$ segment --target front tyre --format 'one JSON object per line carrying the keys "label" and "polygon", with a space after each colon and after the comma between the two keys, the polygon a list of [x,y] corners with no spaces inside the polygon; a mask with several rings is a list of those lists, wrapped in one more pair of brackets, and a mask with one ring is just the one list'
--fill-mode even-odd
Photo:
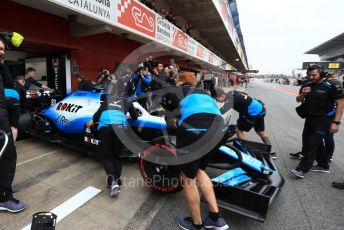
{"label": "front tyre", "polygon": [[146,184],[155,191],[163,193],[171,193],[180,191],[182,187],[181,185],[180,172],[177,166],[163,165],[150,162],[145,159],[152,154],[166,154],[172,157],[176,157],[176,153],[173,149],[166,145],[160,144],[156,144],[145,150],[141,156],[139,161],[141,174]]}

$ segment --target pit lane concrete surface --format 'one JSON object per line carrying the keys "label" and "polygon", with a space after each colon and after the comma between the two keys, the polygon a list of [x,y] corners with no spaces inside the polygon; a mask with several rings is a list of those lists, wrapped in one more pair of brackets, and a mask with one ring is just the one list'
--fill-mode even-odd
{"label": "pit lane concrete surface", "polygon": [[[124,185],[118,198],[110,198],[105,183],[105,174],[100,164],[91,157],[57,144],[47,143],[35,138],[31,138],[17,142],[17,148],[18,154],[17,169],[14,186],[20,190],[15,197],[28,203],[30,208],[16,215],[0,211],[0,229],[20,229],[30,224],[34,213],[41,211],[50,211],[90,186],[103,190],[102,191],[63,219],[57,225],[57,229],[178,229],[174,219],[178,213],[187,213],[187,209],[182,192],[174,194],[164,195],[153,192],[143,184],[137,163],[124,162],[123,173]],[[278,153],[277,165],[285,179],[285,186],[270,208],[265,223],[260,223],[230,212],[222,211],[224,217],[234,229],[344,229],[344,192],[330,187],[331,180],[344,179],[343,130],[336,134],[336,149],[333,163],[331,165],[331,173],[327,174],[311,172],[307,174],[303,180],[296,179],[290,175],[290,170],[296,166],[298,161],[289,158],[288,153],[298,151],[301,147],[301,134],[304,121],[296,116],[294,109],[297,105],[293,91],[297,92],[299,88],[290,86],[286,87],[257,81],[250,83],[245,92],[264,101],[267,107],[266,128],[271,137],[275,149]],[[249,140],[260,141],[251,131],[247,136]],[[206,216],[206,205],[202,203],[202,213]],[[237,115],[234,111],[231,123],[235,123]]]}
{"label": "pit lane concrete surface", "polygon": [[[57,229],[124,229],[132,219],[143,202],[148,199],[151,190],[144,186],[141,176],[139,172],[137,163],[124,162],[123,173],[124,184],[119,198],[110,198],[105,182],[105,173],[100,164],[94,159],[84,154],[61,146],[57,144],[47,143],[35,138],[31,138],[17,142],[18,159],[14,187],[20,190],[15,197],[28,203],[29,207],[25,211],[15,214],[4,212],[0,212],[0,229],[21,229],[31,223],[32,215],[37,212],[44,211],[50,211],[68,200],[90,186],[100,189],[102,192],[84,204],[78,209],[66,217],[57,224]],[[68,212],[68,208],[63,212]]]}

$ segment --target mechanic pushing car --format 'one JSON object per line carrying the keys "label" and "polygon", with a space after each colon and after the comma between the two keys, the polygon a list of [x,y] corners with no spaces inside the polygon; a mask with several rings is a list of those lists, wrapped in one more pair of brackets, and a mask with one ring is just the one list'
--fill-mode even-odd
{"label": "mechanic pushing car", "polygon": [[[181,229],[199,229],[203,228],[224,229],[228,229],[228,225],[220,215],[212,183],[208,175],[204,171],[211,157],[213,152],[221,143],[223,138],[224,120],[214,100],[205,90],[196,87],[197,81],[195,74],[191,72],[183,72],[177,79],[177,86],[169,90],[162,100],[162,105],[167,111],[166,119],[169,124],[173,124],[177,129],[176,141],[177,147],[177,155],[179,159],[185,157],[186,160],[180,165],[181,175],[185,199],[191,213],[191,217],[186,217],[180,214],[176,218],[177,223]],[[208,204],[209,213],[207,217],[202,220],[200,210],[200,197],[199,190],[201,191]],[[175,118],[179,119],[177,126]],[[204,144],[205,140],[207,144]]]}
{"label": "mechanic pushing car", "polygon": [[[229,91],[227,94],[222,88],[217,88],[210,91],[217,102],[224,103],[224,106],[220,110],[222,114],[226,113],[230,109],[232,108],[239,113],[239,118],[237,121],[236,134],[240,140],[245,140],[245,136],[244,132],[249,132],[253,127],[263,142],[268,145],[271,145],[271,142],[265,130],[265,124],[264,120],[266,112],[266,110],[263,102],[257,99],[250,97],[246,93],[237,91]],[[276,153],[272,151],[271,156],[274,159],[276,159]]]}
{"label": "mechanic pushing car", "polygon": [[127,129],[126,118],[126,113],[129,112],[131,119],[136,120],[138,115],[132,103],[127,101],[125,98],[116,96],[114,93],[106,97],[105,94],[100,107],[94,115],[92,120],[87,123],[87,127],[90,127],[98,123],[99,136],[100,140],[100,149],[99,153],[96,157],[100,160],[105,170],[107,177],[107,185],[110,190],[110,196],[118,196],[122,182],[120,178],[122,170],[121,150],[123,145],[116,133],[121,132],[121,129]]}
{"label": "mechanic pushing car", "polygon": [[[10,44],[17,47],[22,43],[23,37],[16,33],[8,33],[4,32],[0,34],[0,130],[3,130],[8,136],[8,145],[0,159],[0,210],[3,210],[15,213],[24,210],[27,206],[27,204],[23,202],[17,200],[13,197],[12,184],[14,178],[16,167],[17,154],[16,149],[12,135],[7,109],[7,101],[4,94],[5,88],[14,88],[12,77],[4,63],[4,59],[5,51],[6,47]],[[4,138],[1,136],[0,143],[1,148],[5,143]]]}

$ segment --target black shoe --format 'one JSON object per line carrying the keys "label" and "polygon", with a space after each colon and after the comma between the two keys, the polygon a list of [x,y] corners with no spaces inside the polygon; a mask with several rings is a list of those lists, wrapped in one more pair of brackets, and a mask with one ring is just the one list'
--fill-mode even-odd
{"label": "black shoe", "polygon": [[303,156],[302,152],[297,152],[299,153],[291,153],[289,154],[291,158],[296,159],[302,160],[304,156]]}
{"label": "black shoe", "polygon": [[292,172],[291,173],[295,175],[296,177],[300,178],[304,178],[304,171],[299,169],[294,169],[290,171]]}
{"label": "black shoe", "polygon": [[228,223],[227,225],[225,221],[221,216],[215,221],[208,216],[203,220],[203,223],[205,229],[221,230],[225,230],[229,229]]}
{"label": "black shoe", "polygon": [[318,165],[314,166],[311,168],[311,171],[318,172],[330,173],[330,172],[329,168],[326,168],[322,166]]}
{"label": "black shoe", "polygon": [[[197,229],[194,225],[191,217],[186,217],[183,215],[179,214],[178,216],[177,214],[176,221],[177,223],[180,228],[180,229],[187,230],[197,230]],[[199,228],[204,230],[203,226],[202,228]]]}
{"label": "black shoe", "polygon": [[271,152],[273,153],[270,153],[271,158],[274,160],[278,159],[277,158],[277,156],[276,152]]}
{"label": "black shoe", "polygon": [[338,189],[343,190],[344,190],[344,182],[332,182],[332,186]]}

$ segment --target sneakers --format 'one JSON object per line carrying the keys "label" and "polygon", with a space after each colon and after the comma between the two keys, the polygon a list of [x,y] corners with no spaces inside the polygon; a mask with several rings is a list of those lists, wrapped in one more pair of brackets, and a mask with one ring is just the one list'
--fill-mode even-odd
{"label": "sneakers", "polygon": [[344,182],[332,182],[332,186],[338,189],[343,190],[344,190]]}
{"label": "sneakers", "polygon": [[204,228],[206,229],[223,230],[229,229],[229,227],[226,223],[224,219],[220,216],[217,220],[218,221],[215,221],[211,218],[208,215],[203,221]]}
{"label": "sneakers", "polygon": [[27,204],[18,200],[14,199],[16,198],[11,197],[8,201],[0,202],[0,210],[7,211],[14,213],[16,213],[22,211],[27,208]]}
{"label": "sneakers", "polygon": [[110,190],[110,196],[112,197],[117,196],[120,192],[120,186],[122,183],[120,179],[115,180],[114,176],[110,175],[108,175],[107,178],[107,186]]}
{"label": "sneakers", "polygon": [[321,172],[328,173],[330,172],[329,168],[326,168],[322,166],[318,165],[314,166],[311,168],[311,171],[317,172]]}
{"label": "sneakers", "polygon": [[115,182],[117,181],[113,181],[110,189],[110,196],[113,197],[117,196],[120,192],[120,186]]}
{"label": "sneakers", "polygon": [[[179,214],[178,216],[177,214],[176,221],[177,223],[180,228],[184,230],[197,230],[199,229],[194,226],[194,225],[191,217],[186,217],[183,215]],[[203,230],[204,230],[203,226],[202,228],[199,228]]]}
{"label": "sneakers", "polygon": [[299,153],[291,153],[289,154],[291,158],[296,159],[302,160],[304,156],[303,156],[302,152],[297,152]]}
{"label": "sneakers", "polygon": [[278,159],[277,158],[277,156],[276,152],[271,152],[273,153],[270,153],[271,158],[274,160]]}
{"label": "sneakers", "polygon": [[299,169],[295,169],[291,170],[291,173],[295,175],[296,177],[300,178],[304,178],[304,171],[303,171]]}

